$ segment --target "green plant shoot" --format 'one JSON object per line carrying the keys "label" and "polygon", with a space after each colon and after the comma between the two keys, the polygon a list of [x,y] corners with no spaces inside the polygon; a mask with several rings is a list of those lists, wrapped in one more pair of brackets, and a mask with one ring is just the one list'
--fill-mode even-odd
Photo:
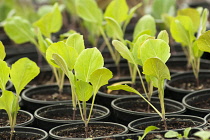
{"label": "green plant shoot", "polygon": [[210,136],[210,135],[209,131],[207,131],[201,130],[203,131],[199,131],[195,133],[194,132],[194,136],[196,136],[202,139],[203,140],[209,140]]}
{"label": "green plant shoot", "polygon": [[176,131],[171,130],[167,131],[164,135],[165,138],[176,138],[180,139],[184,138],[188,138],[191,128],[192,127],[187,127],[189,128],[185,128],[184,131],[183,135],[179,133]]}
{"label": "green plant shoot", "polygon": [[143,140],[148,133],[154,130],[160,129],[158,127],[154,126],[148,126],[144,131],[143,135],[141,136],[139,136],[138,140]]}

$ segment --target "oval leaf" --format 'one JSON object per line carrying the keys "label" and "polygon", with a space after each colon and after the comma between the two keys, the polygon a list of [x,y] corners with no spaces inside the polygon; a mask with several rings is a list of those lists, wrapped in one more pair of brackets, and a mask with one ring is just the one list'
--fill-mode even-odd
{"label": "oval leaf", "polygon": [[72,34],[68,37],[66,41],[66,45],[72,47],[76,50],[77,50],[78,54],[79,54],[85,49],[83,35],[81,35],[78,33],[74,33]]}
{"label": "oval leaf", "polygon": [[207,31],[199,37],[197,41],[197,45],[199,49],[206,52],[210,52],[210,38],[209,40],[210,36],[210,31]]}
{"label": "oval leaf", "polygon": [[8,82],[9,78],[10,69],[5,61],[1,60],[0,61],[0,88],[3,92],[6,88],[6,83]]}
{"label": "oval leaf", "polygon": [[75,63],[75,67],[74,68],[76,76],[79,79],[88,82],[91,74],[96,70],[103,67],[104,63],[104,61],[100,51],[96,48],[90,48],[83,50],[78,57]]}
{"label": "oval leaf", "polygon": [[76,92],[78,100],[83,101],[87,101],[91,98],[93,89],[91,85],[88,83],[80,80],[76,82]]}
{"label": "oval leaf", "polygon": [[40,71],[40,69],[35,62],[34,62],[27,58],[22,58],[18,60],[13,64],[12,65],[10,73],[11,80],[15,88],[17,94],[21,94],[20,93],[28,83],[38,75]]}

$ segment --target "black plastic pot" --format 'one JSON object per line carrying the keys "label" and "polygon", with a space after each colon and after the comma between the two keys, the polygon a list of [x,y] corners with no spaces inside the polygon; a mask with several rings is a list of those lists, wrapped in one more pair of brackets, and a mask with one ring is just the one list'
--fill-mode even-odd
{"label": "black plastic pot", "polygon": [[[23,110],[19,110],[17,116],[17,124],[15,125],[20,126],[33,126],[34,121],[34,117],[30,112]],[[8,116],[5,110],[0,110],[1,121],[0,122],[1,125],[6,124],[8,124],[3,126],[4,127],[9,125],[8,121],[9,122]],[[6,119],[8,120],[5,120]],[[3,122],[4,121],[6,122]]]}
{"label": "black plastic pot", "polygon": [[[210,105],[209,107],[210,101],[210,93],[209,95],[210,89],[204,89],[206,90],[201,90],[193,92],[188,94],[183,98],[182,102],[186,107],[187,109],[186,114],[198,116],[203,117],[209,113],[210,113]],[[202,106],[204,107],[201,107]]]}
{"label": "black plastic pot", "polygon": [[[56,126],[64,124],[71,123],[81,122],[83,120],[81,120],[79,108],[77,108],[76,115],[80,119],[72,120],[73,109],[72,111],[73,105],[71,104],[56,104],[54,105],[50,105],[42,107],[36,110],[34,114],[35,120],[35,126],[37,127],[45,130],[48,131],[52,128]],[[109,119],[110,111],[109,109],[105,107],[100,105],[94,104],[91,120],[92,121],[108,121]],[[87,103],[87,113],[88,113],[91,106],[91,104]]]}
{"label": "black plastic pot", "polygon": [[[41,107],[48,105],[62,103],[71,103],[71,100],[60,100],[62,101],[56,100],[52,101],[40,100],[33,99],[32,96],[35,95],[40,94],[40,93],[47,96],[48,95],[55,94],[53,93],[58,93],[58,86],[56,85],[39,85],[41,86],[32,87],[27,89],[23,91],[21,96],[22,98],[23,104],[23,108],[28,111],[32,113],[34,113],[35,110]],[[70,94],[71,94],[70,87],[70,85],[66,84],[63,88],[63,93]]]}
{"label": "black plastic pot", "polygon": [[[118,98],[114,100],[113,100],[111,104],[113,109],[113,114],[115,122],[117,122],[126,125],[130,122],[136,119],[145,117],[150,116],[155,116],[159,115],[150,107],[150,108],[152,112],[150,113],[147,112],[148,103],[145,102],[141,97],[137,96],[129,96],[127,97]],[[168,115],[177,114],[181,114],[185,112],[186,108],[183,104],[177,101],[172,100],[168,99],[165,98],[165,104],[166,114]],[[159,111],[161,110],[160,106],[160,102],[158,97],[152,97],[151,102]],[[144,110],[146,111],[141,111]],[[138,110],[140,111],[137,111]]]}
{"label": "black plastic pot", "polygon": [[[183,97],[190,93],[195,91],[202,90],[202,88],[194,89],[187,89],[175,86],[178,82],[178,84],[188,83],[183,85],[185,86],[192,85],[196,86],[196,80],[194,75],[192,71],[188,71],[190,72],[179,73],[171,75],[171,80],[166,80],[165,85],[166,86],[165,91],[165,97],[168,98],[178,101],[182,102]],[[203,81],[204,85],[206,83],[210,80],[210,72],[206,70],[201,70],[199,73],[200,85],[201,85]],[[208,86],[207,88],[209,88]]]}
{"label": "black plastic pot", "polygon": [[[58,126],[53,128],[49,131],[49,135],[52,139],[53,140],[59,140],[63,139],[68,140],[83,140],[86,138],[78,138],[72,137],[74,138],[69,138],[69,136],[59,136],[59,133],[60,131],[66,133],[78,133],[85,134],[85,132],[83,131],[81,131],[81,129],[84,130],[84,124],[83,122],[79,122],[81,123],[67,124]],[[105,131],[110,131],[108,127],[109,127],[116,129],[121,131],[115,134],[109,134],[113,136],[118,135],[120,135],[128,133],[128,128],[125,126],[117,123],[109,122],[90,122],[88,126],[94,128],[93,132],[89,132],[92,134],[94,134],[94,132],[99,131],[102,129],[107,130]],[[97,136],[94,138],[103,139],[104,139],[109,136],[105,135],[103,136]],[[81,128],[78,132],[77,128],[78,129]],[[95,130],[97,131],[94,131]]]}
{"label": "black plastic pot", "polygon": [[[203,128],[206,124],[207,123],[205,119],[197,116],[187,115],[166,115],[166,119],[168,127],[168,130],[174,130],[178,131],[179,130],[183,130],[188,127],[197,128]],[[129,123],[128,126],[129,130],[133,132],[143,132],[146,127],[150,126],[154,126],[158,127],[159,128],[162,127],[163,123],[161,120],[160,116],[150,116],[152,117],[148,117],[137,119]],[[170,127],[175,125],[176,124],[181,124],[179,123],[183,124],[179,127],[181,128],[175,128],[171,129]],[[156,131],[158,132],[165,132],[167,131],[162,129],[158,130]],[[184,125],[189,122],[190,123],[186,128]],[[157,125],[157,123],[160,123],[160,125],[158,126]],[[141,126],[144,129],[140,129]],[[152,132],[154,132],[153,130]]]}
{"label": "black plastic pot", "polygon": [[[19,138],[20,139],[25,140],[34,138],[38,140],[48,140],[48,136],[49,137],[47,132],[41,129],[36,128],[32,127],[22,127],[18,126],[20,127],[15,127],[15,136]],[[0,127],[0,139],[3,140],[8,140],[10,137],[10,127]],[[7,137],[8,138],[2,137],[2,135],[6,135]]]}

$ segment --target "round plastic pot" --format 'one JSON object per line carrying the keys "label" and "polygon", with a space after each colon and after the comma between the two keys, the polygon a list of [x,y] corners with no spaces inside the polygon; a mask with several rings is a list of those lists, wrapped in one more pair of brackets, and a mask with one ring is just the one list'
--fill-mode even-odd
{"label": "round plastic pot", "polygon": [[[152,112],[148,113],[147,109],[148,105],[141,97],[134,96],[130,96],[128,97],[124,97],[113,100],[111,104],[113,109],[113,114],[115,122],[117,122],[126,125],[130,122],[136,119],[149,116],[156,116],[158,115],[153,109],[150,105],[149,107]],[[165,103],[166,114],[168,115],[177,114],[182,114],[185,112],[186,108],[183,104],[177,101],[172,100],[170,99],[166,99],[166,97],[164,101]],[[152,97],[150,102],[160,111],[161,110],[160,106],[160,102],[158,97]],[[135,107],[135,111],[134,109],[131,108],[134,107]],[[136,110],[140,110],[141,109],[141,111],[136,111]],[[142,110],[145,110],[144,113]]]}
{"label": "round plastic pot", "polygon": [[[68,140],[83,140],[86,138],[69,138],[67,135],[66,137],[60,136],[58,135],[60,131],[65,132],[63,133],[81,133],[85,134],[84,130],[83,132],[80,131],[78,132],[77,129],[83,129],[84,127],[84,123],[82,122],[79,123],[69,124],[62,125],[52,128],[49,132],[49,134],[52,139],[53,140],[59,140],[63,139]],[[121,124],[110,122],[89,122],[89,127],[92,126],[90,127],[94,128],[91,133],[94,134],[95,131],[99,131],[105,127],[107,131],[110,131],[108,127],[115,128],[115,129],[119,129],[122,131],[116,134],[111,134],[112,136],[125,134],[128,133],[128,128],[125,126]],[[105,138],[110,136],[105,135],[103,136],[96,136],[93,138],[103,139],[107,139]]]}
{"label": "round plastic pot", "polygon": [[[193,124],[193,126],[189,126],[189,125],[186,127],[185,128],[182,124],[181,128],[177,128],[169,129],[167,130],[174,130],[178,131],[179,130],[183,130],[188,127],[197,128],[203,128],[206,124],[207,123],[205,119],[197,116],[187,115],[166,115],[167,126],[170,123],[174,124],[178,122],[186,123],[188,122],[192,124]],[[155,123],[160,123],[162,122],[160,116],[150,116],[152,117],[148,117],[137,119],[129,123],[128,126],[129,130],[133,132],[142,132],[145,130],[143,129],[139,129],[139,127],[143,126],[145,127],[150,126],[154,126],[157,124]],[[166,130],[156,130],[159,132],[166,132]],[[158,127],[157,125],[156,127]]]}
{"label": "round plastic pot", "polygon": [[[186,114],[198,116],[203,117],[209,113],[210,113],[209,105],[205,103],[207,102],[205,101],[209,102],[208,101],[210,102],[210,93],[209,95],[210,89],[204,89],[206,90],[201,90],[190,93],[185,96],[184,97],[182,101],[182,102],[186,107],[187,109]],[[202,104],[202,106],[206,105],[206,108],[197,107],[198,104]],[[203,100],[203,105],[202,103]]]}
{"label": "round plastic pot", "polygon": [[[80,122],[82,121],[80,117],[79,117],[80,119],[73,120],[72,118],[73,114],[73,109],[72,111],[73,105],[71,104],[56,104],[54,105],[50,105],[42,107],[38,109],[34,112],[35,122],[35,126],[37,127],[45,130],[48,131],[52,128],[59,125],[70,123]],[[100,105],[94,104],[91,121],[108,121],[109,119],[110,112],[108,108],[105,107]],[[76,112],[76,116],[81,116],[80,113],[79,108],[77,108]],[[87,113],[89,113],[89,110],[91,106],[91,104],[87,103]],[[63,117],[64,116],[66,117]]]}

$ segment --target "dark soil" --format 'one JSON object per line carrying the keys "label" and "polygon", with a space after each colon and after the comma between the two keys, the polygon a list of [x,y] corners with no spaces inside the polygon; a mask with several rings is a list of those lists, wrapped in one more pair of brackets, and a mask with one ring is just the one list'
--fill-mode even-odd
{"label": "dark soil", "polygon": [[69,93],[64,93],[60,94],[56,92],[55,93],[51,94],[53,93],[49,93],[41,94],[43,93],[33,95],[31,98],[38,100],[49,101],[60,101],[67,100],[71,100],[71,94]]}
{"label": "dark soil", "polygon": [[[175,118],[171,118],[166,120],[167,122],[167,124],[168,130],[177,129],[181,129],[189,127],[195,127],[199,125],[201,125],[201,123],[193,121],[194,120],[187,119]],[[151,126],[155,126],[159,128],[159,130],[157,131],[164,130],[165,130],[164,123],[163,121],[154,121],[156,122],[152,122],[145,124],[143,124],[135,128],[141,130],[145,130],[146,128],[147,127],[153,125]]]}
{"label": "dark soil", "polygon": [[194,101],[193,104],[194,107],[205,109],[210,109],[210,98],[199,98],[199,100]]}
{"label": "dark soil", "polygon": [[[18,112],[17,117],[17,119],[16,124],[20,124],[28,121],[31,119],[30,116],[27,115],[27,114],[20,112]],[[2,109],[0,115],[1,115],[0,120],[0,127],[9,126],[9,121],[8,116],[4,110],[4,113]]]}
{"label": "dark soil", "polygon": [[[124,130],[124,129],[116,127],[110,126],[104,126],[96,125],[90,124],[92,125],[89,125],[88,133],[88,137],[91,138],[97,137],[108,136],[118,134],[123,132]],[[79,125],[77,126],[76,126],[69,128],[56,132],[53,133],[59,136],[71,138],[85,138],[85,130],[84,126]]]}
{"label": "dark soil", "polygon": [[[21,132],[22,133],[18,132],[16,133],[14,133],[12,140],[37,140],[42,138],[42,136],[38,134],[33,133]],[[10,132],[6,131],[5,132],[1,132],[0,135],[0,140],[10,140]]]}
{"label": "dark soil", "polygon": [[176,82],[172,82],[169,84],[173,87],[179,88],[180,89],[194,91],[204,89],[210,88],[210,79],[205,77],[200,77],[199,79],[199,83],[200,83],[198,87],[197,84],[197,83],[194,77],[193,78],[189,77],[191,78],[180,79],[175,81]]}

